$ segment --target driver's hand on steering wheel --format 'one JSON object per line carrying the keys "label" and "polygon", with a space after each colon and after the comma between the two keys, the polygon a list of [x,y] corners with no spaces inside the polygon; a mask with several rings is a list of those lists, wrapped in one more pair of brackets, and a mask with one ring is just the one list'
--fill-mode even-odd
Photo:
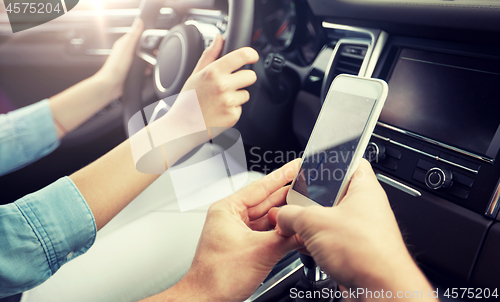
{"label": "driver's hand on steering wheel", "polygon": [[[239,119],[242,111],[241,105],[248,101],[250,97],[249,92],[243,88],[253,85],[257,79],[256,73],[251,70],[238,70],[244,66],[257,62],[259,58],[258,52],[249,47],[240,48],[218,59],[224,44],[222,36],[218,35],[214,40],[211,46],[204,51],[197,64],[193,72],[186,82],[180,93],[195,89],[206,125],[208,129],[215,127],[233,127]],[[178,99],[174,104],[171,111],[182,111],[182,100]],[[213,137],[218,134],[212,133]]]}
{"label": "driver's hand on steering wheel", "polygon": [[126,79],[134,57],[136,46],[144,29],[144,22],[138,17],[134,22],[131,28],[131,31],[119,38],[113,45],[111,53],[102,68],[98,72],[96,76],[101,78],[104,83],[112,90],[112,98],[110,101],[119,97],[123,94],[123,90]]}

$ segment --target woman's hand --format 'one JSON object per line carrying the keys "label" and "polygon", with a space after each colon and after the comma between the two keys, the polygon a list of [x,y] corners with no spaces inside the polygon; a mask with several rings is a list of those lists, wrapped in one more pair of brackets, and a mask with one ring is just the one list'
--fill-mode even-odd
{"label": "woman's hand", "polygon": [[132,25],[131,31],[118,39],[113,45],[111,53],[103,66],[95,76],[108,85],[111,90],[112,94],[111,93],[112,100],[120,97],[123,93],[124,84],[134,57],[137,44],[142,34],[144,27],[143,21],[139,18],[137,18]]}
{"label": "woman's hand", "polygon": [[112,101],[121,96],[123,92],[124,83],[133,60],[137,43],[143,31],[143,23],[141,19],[136,19],[130,32],[118,39],[113,46],[112,52],[101,69],[94,75],[50,98],[50,104],[56,128],[58,138],[62,138],[66,134],[75,129]]}
{"label": "woman's hand", "polygon": [[243,88],[247,87],[255,83],[257,78],[255,72],[251,70],[240,70],[243,66],[257,62],[259,58],[258,53],[253,49],[249,47],[240,48],[218,59],[217,59],[223,47],[224,41],[219,34],[214,40],[211,46],[204,51],[193,72],[186,82],[182,90],[181,95],[175,103],[171,110],[184,112],[182,105],[182,93],[194,89],[196,92],[206,125],[208,129],[216,127],[232,127],[238,120],[241,114],[241,105],[248,101],[250,97],[249,92]]}

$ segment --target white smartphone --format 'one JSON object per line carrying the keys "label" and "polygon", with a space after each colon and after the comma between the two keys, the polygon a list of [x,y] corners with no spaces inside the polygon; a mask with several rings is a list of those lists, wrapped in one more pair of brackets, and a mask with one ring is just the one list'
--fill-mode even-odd
{"label": "white smartphone", "polygon": [[287,196],[287,203],[304,206],[317,205],[328,207],[337,205],[344,195],[353,174],[356,170],[368,144],[388,94],[388,87],[386,82],[382,80],[365,78],[347,75],[338,75],[331,85],[302,158],[301,168],[295,177]]}

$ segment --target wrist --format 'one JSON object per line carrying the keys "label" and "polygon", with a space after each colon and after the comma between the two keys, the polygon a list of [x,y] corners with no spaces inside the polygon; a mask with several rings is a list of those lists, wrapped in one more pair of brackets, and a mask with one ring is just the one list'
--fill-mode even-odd
{"label": "wrist", "polygon": [[103,69],[101,69],[95,74],[91,77],[89,79],[102,94],[110,102],[122,96],[123,92],[123,82],[119,81],[111,74],[107,72]]}
{"label": "wrist", "polygon": [[369,273],[362,274],[362,276],[353,287],[364,288],[374,291],[381,290],[390,291],[394,293],[401,291],[417,291],[422,290],[426,292],[430,290],[431,286],[424,275],[408,253],[397,258],[392,258],[384,265],[378,266]]}
{"label": "wrist", "polygon": [[197,301],[199,302],[210,301],[210,297],[207,293],[203,293],[200,289],[200,285],[196,283],[194,279],[190,277],[189,273],[176,284],[167,290],[159,294],[158,295],[159,300],[164,301]]}

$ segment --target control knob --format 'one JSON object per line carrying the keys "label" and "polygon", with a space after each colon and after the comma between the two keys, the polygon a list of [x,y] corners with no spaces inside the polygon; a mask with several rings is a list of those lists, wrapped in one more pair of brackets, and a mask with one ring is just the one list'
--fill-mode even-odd
{"label": "control knob", "polygon": [[447,188],[451,187],[453,183],[453,176],[452,172],[444,168],[439,167],[435,167],[428,170],[425,176],[425,183],[430,189],[434,189],[436,190],[442,188],[446,189]]}
{"label": "control knob", "polygon": [[384,160],[386,156],[385,147],[386,146],[380,143],[370,142],[367,147],[365,151],[364,158],[368,160],[371,163],[376,163],[380,162]]}

